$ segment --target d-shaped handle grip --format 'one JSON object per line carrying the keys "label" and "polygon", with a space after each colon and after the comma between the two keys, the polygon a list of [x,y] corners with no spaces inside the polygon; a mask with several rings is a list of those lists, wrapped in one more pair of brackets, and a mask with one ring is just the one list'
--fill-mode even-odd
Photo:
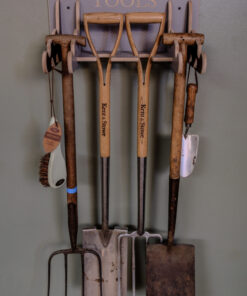
{"label": "d-shaped handle grip", "polygon": [[110,157],[110,88],[111,60],[109,57],[105,73],[105,78],[104,75],[103,66],[99,56],[95,47],[92,40],[89,30],[89,24],[98,24],[102,25],[107,24],[114,24],[118,25],[118,34],[113,48],[110,55],[112,57],[116,54],[122,35],[123,29],[124,15],[117,13],[91,13],[87,14],[84,14],[84,27],[87,38],[91,49],[94,55],[97,59],[98,70],[99,74],[99,82],[100,88],[99,92],[100,100],[99,98],[100,108],[100,154],[102,158],[106,158]]}
{"label": "d-shaped handle grip", "polygon": [[165,14],[163,13],[144,12],[139,12],[137,13],[130,13],[126,14],[126,23],[139,23],[143,24],[150,23],[163,23],[161,22],[165,21]]}
{"label": "d-shaped handle grip", "polygon": [[158,47],[161,35],[163,34],[165,25],[165,13],[142,12],[141,12],[137,12],[139,13],[130,13],[126,14],[126,28],[130,45],[134,55],[138,57],[138,51],[133,38],[131,27],[131,23],[140,24],[150,24],[159,23],[160,27],[155,41],[152,50],[150,54],[150,58],[156,54]]}
{"label": "d-shaped handle grip", "polygon": [[113,49],[111,53],[111,57],[115,55],[119,46],[123,30],[123,26],[124,18],[123,14],[117,13],[87,13],[89,14],[84,14],[83,19],[84,17],[84,26],[85,32],[87,36],[89,44],[93,53],[97,58],[99,56],[98,55],[93,43],[92,40],[91,36],[89,32],[89,28],[88,25],[91,24],[119,24],[119,29],[117,38]]}
{"label": "d-shaped handle grip", "polygon": [[89,14],[84,14],[84,23],[93,24],[118,24],[123,23],[123,15],[119,13],[87,13]]}

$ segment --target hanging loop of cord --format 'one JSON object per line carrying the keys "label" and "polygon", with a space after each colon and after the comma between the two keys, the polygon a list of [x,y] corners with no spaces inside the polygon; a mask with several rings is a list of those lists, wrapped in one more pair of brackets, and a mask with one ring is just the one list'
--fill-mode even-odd
{"label": "hanging loop of cord", "polygon": [[54,101],[54,69],[52,69],[51,74],[49,71],[48,76],[49,87],[50,103],[50,111],[51,117],[54,117],[55,118],[55,122],[57,126],[57,121],[55,112]]}

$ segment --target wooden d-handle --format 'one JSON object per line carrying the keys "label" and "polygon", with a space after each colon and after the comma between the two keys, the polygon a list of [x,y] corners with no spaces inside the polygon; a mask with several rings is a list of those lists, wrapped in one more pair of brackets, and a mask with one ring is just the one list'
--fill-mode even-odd
{"label": "wooden d-handle", "polygon": [[106,158],[110,157],[110,89],[111,67],[111,58],[109,58],[108,61],[104,78],[103,66],[99,56],[93,43],[89,30],[89,24],[119,24],[118,35],[116,41],[110,55],[112,58],[116,54],[122,35],[123,29],[124,15],[117,13],[90,13],[88,14],[84,14],[84,27],[88,42],[93,53],[95,57],[96,57],[99,75],[99,97],[100,108],[99,112],[100,116],[100,154],[102,158]]}
{"label": "wooden d-handle", "polygon": [[[84,27],[87,38],[92,51],[94,55],[99,59],[98,54],[95,48],[90,34],[88,25],[91,24],[119,24],[119,30],[117,38],[113,49],[111,53],[111,57],[115,55],[119,46],[123,30],[123,26],[124,18],[122,14],[116,13],[87,13],[89,14],[84,14],[83,18],[84,20]],[[102,68],[101,70],[100,68],[100,72],[103,72]]]}
{"label": "wooden d-handle", "polygon": [[[139,13],[130,13],[126,14],[126,28],[129,41],[132,51],[135,56],[139,58],[137,63],[138,75],[138,108],[137,139],[138,137],[137,146],[137,153],[139,158],[146,158],[148,153],[148,124],[149,102],[149,85],[151,68],[152,62],[152,58],[156,53],[159,45],[160,39],[164,31],[165,21],[165,13],[145,13],[141,12]],[[154,41],[153,47],[149,55],[145,73],[144,73],[138,51],[133,38],[131,27],[131,23],[142,24],[160,23],[160,25],[155,42]]]}
{"label": "wooden d-handle", "polygon": [[161,23],[164,21],[165,15],[164,13],[143,12],[137,12],[135,13],[130,13],[126,14],[126,24],[127,22],[130,23]]}
{"label": "wooden d-handle", "polygon": [[119,23],[123,22],[123,15],[118,13],[86,13],[88,14],[84,14],[84,23],[87,22],[85,23],[103,24],[121,24]]}
{"label": "wooden d-handle", "polygon": [[184,120],[186,125],[186,126],[190,126],[193,124],[194,120],[194,112],[195,108],[196,96],[198,90],[198,86],[195,84],[188,84],[187,91],[187,98],[185,116]]}
{"label": "wooden d-handle", "polygon": [[[128,37],[132,51],[135,56],[139,56],[137,48],[135,44],[131,29],[131,23],[145,24],[160,23],[160,28],[149,58],[151,59],[156,53],[157,51],[160,39],[164,31],[165,23],[165,13],[161,13],[143,12],[138,12],[136,13],[130,13],[126,14],[126,28]],[[148,69],[148,64],[147,67]]]}

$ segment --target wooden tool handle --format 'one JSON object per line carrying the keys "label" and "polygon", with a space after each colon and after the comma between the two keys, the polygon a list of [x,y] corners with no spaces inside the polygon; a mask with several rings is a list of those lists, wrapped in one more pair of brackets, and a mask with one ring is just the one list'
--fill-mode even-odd
{"label": "wooden tool handle", "polygon": [[[84,27],[87,38],[92,51],[94,55],[98,58],[99,63],[99,59],[98,54],[94,46],[89,30],[89,24],[119,24],[119,29],[117,38],[114,47],[112,51],[111,56],[113,56],[116,54],[121,38],[123,30],[124,15],[117,13],[87,13],[89,14],[84,14],[83,18],[84,20]],[[99,73],[102,77],[103,80],[103,73]],[[104,72],[103,71],[100,66],[100,72]]]}
{"label": "wooden tool handle", "polygon": [[123,15],[119,13],[86,13],[88,14],[84,14],[84,23],[87,22],[85,23],[104,24],[118,24],[122,22],[123,20]]}
{"label": "wooden tool handle", "polygon": [[86,40],[85,37],[81,36],[71,35],[63,34],[65,35],[47,35],[46,38],[46,42],[49,42],[49,40],[53,40],[51,41],[55,44],[59,44],[61,46],[68,47],[72,40],[73,42],[73,40],[77,43],[83,46],[87,45],[86,44]]}
{"label": "wooden tool handle", "polygon": [[180,172],[181,150],[182,146],[183,124],[184,112],[185,96],[186,74],[186,66],[187,60],[186,62],[187,52],[187,44],[181,44],[180,47],[183,57],[183,73],[181,74],[176,73],[174,80],[174,93],[173,104],[172,127],[171,143],[170,162],[170,179],[180,179]]}
{"label": "wooden tool handle", "polygon": [[187,91],[187,98],[185,116],[184,120],[187,127],[193,124],[194,120],[194,112],[195,108],[196,96],[198,90],[198,86],[195,84],[188,84]]}
{"label": "wooden tool handle", "polygon": [[[143,12],[139,12],[135,13],[130,13],[126,14],[125,21],[126,19],[126,29],[131,48],[134,55],[137,56],[139,55],[137,48],[135,45],[134,39],[132,33],[131,27],[131,23],[147,24],[156,23],[160,23],[160,28],[153,46],[149,59],[155,55],[157,51],[160,40],[160,38],[162,35],[164,31],[165,23],[165,13],[161,13]],[[147,67],[148,69],[148,64]]]}
{"label": "wooden tool handle", "polygon": [[138,100],[137,129],[137,156],[140,158],[146,158],[148,153],[148,137],[149,107],[149,85],[143,85],[139,78]]}
{"label": "wooden tool handle", "polygon": [[100,105],[99,115],[100,119],[100,155],[102,158],[106,158],[110,157],[110,87],[101,84],[100,87],[100,97],[99,101]]}
{"label": "wooden tool handle", "polygon": [[99,74],[99,83],[100,87],[99,91],[100,95],[100,148],[100,154],[102,158],[106,158],[110,157],[110,87],[111,61],[109,58],[106,69],[105,76],[104,78],[103,67],[97,52],[92,40],[89,30],[89,24],[118,24],[119,26],[118,35],[115,42],[114,47],[111,53],[111,57],[115,55],[117,51],[119,45],[123,30],[123,24],[124,18],[122,14],[116,13],[91,13],[87,14],[84,14],[84,26],[86,35],[91,49],[94,55],[97,59],[98,70]]}
{"label": "wooden tool handle", "polygon": [[162,23],[164,19],[165,15],[164,13],[145,12],[144,12],[138,12],[134,13],[130,13],[126,14],[126,23],[137,23],[141,24],[150,23]]}
{"label": "wooden tool handle", "polygon": [[137,145],[137,152],[138,158],[146,158],[148,151],[148,125],[149,103],[149,86],[151,67],[152,62],[151,59],[156,53],[159,45],[160,39],[164,31],[165,21],[165,13],[148,13],[139,12],[137,13],[128,13],[126,16],[126,28],[129,41],[132,51],[135,56],[139,57],[139,54],[133,38],[131,27],[131,23],[145,24],[154,23],[160,23],[160,27],[158,31],[157,36],[154,43],[147,62],[145,74],[143,72],[142,64],[140,58],[139,58],[137,66],[138,72],[138,98],[137,131],[137,138],[138,136]]}
{"label": "wooden tool handle", "polygon": [[168,45],[173,45],[175,40],[177,42],[180,44],[182,43],[190,46],[195,45],[197,41],[198,42],[203,45],[205,38],[203,34],[195,33],[168,33],[170,34],[165,33],[163,36],[163,44]]}
{"label": "wooden tool handle", "polygon": [[68,214],[68,223],[71,245],[72,249],[76,249],[77,239],[78,226],[77,205],[77,190],[76,161],[76,153],[75,130],[74,98],[73,83],[73,75],[68,73],[67,61],[67,57],[69,49],[69,44],[61,46],[62,50],[62,80],[63,96],[64,118],[65,145],[66,162],[67,172],[67,192]]}
{"label": "wooden tool handle", "polygon": [[73,75],[69,73],[68,68],[68,54],[71,42],[73,41],[85,47],[85,37],[72,35],[49,35],[45,38],[47,43],[50,39],[55,44],[61,45],[62,73],[62,82],[63,100],[64,122],[65,144],[66,167],[67,171],[67,194],[68,216],[68,224],[71,246],[72,249],[76,249],[77,244],[78,222],[77,194],[77,183],[76,160],[75,118],[74,105]]}
{"label": "wooden tool handle", "polygon": [[185,95],[186,75],[187,51],[187,46],[184,42],[180,46],[180,50],[183,56],[183,72],[180,74],[176,73],[174,80],[174,92],[173,105],[172,128],[171,144],[170,161],[170,175],[169,198],[169,210],[168,233],[168,245],[172,245],[174,238],[176,221],[177,209],[177,205],[179,190],[180,169],[181,155],[182,144],[183,124],[184,109]]}

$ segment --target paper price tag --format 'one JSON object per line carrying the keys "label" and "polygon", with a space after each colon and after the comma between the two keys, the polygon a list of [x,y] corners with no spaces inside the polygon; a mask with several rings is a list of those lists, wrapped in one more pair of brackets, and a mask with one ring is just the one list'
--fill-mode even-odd
{"label": "paper price tag", "polygon": [[61,141],[62,131],[61,127],[59,123],[55,123],[51,125],[50,125],[46,132],[44,136],[43,142],[43,146],[46,153],[49,153],[56,149],[60,142]]}

